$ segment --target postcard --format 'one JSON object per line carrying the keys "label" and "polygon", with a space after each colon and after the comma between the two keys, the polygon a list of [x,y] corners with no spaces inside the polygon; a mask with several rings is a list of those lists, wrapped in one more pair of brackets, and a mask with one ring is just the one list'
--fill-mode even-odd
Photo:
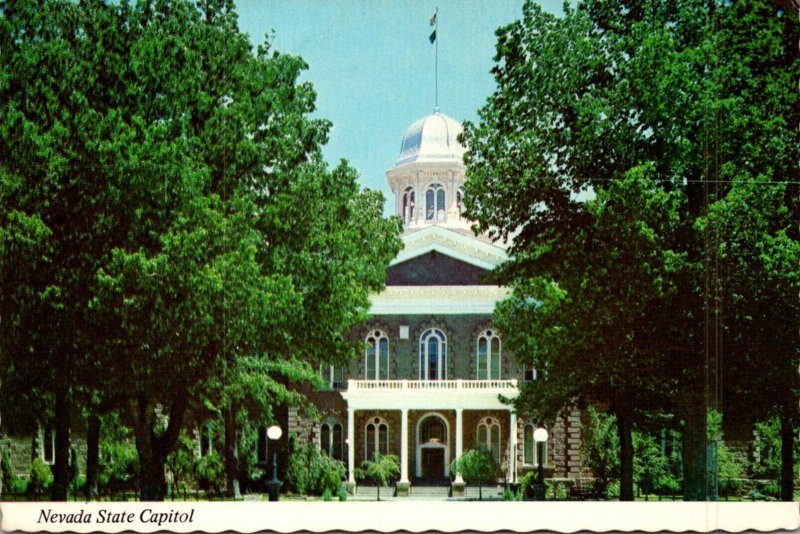
{"label": "postcard", "polygon": [[795,5],[768,0],[719,3],[522,0],[440,1],[285,0],[81,2],[48,0],[0,7],[0,430],[2,530],[19,532],[494,531],[728,531],[797,529],[800,384],[800,190],[798,186],[800,26]]}

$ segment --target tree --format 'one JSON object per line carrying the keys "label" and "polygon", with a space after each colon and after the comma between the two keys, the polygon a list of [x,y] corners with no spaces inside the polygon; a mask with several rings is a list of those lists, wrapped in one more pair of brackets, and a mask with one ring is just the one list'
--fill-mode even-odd
{"label": "tree", "polygon": [[[513,237],[512,260],[498,272],[498,280],[514,287],[514,297],[499,310],[510,347],[543,371],[546,379],[528,390],[544,396],[530,408],[541,410],[579,395],[606,403],[617,417],[621,442],[622,498],[632,498],[632,445],[627,436],[645,411],[675,412],[683,422],[684,498],[691,501],[707,497],[706,413],[717,397],[705,384],[716,384],[723,314],[719,241],[710,226],[698,224],[732,187],[724,165],[780,169],[775,180],[787,181],[785,161],[796,145],[797,131],[786,127],[774,143],[758,143],[781,129],[784,109],[797,113],[797,95],[789,80],[797,80],[798,63],[788,43],[796,43],[797,25],[768,2],[725,3],[684,0],[673,2],[617,2],[586,0],[557,19],[528,1],[521,20],[498,30],[497,65],[493,71],[499,87],[479,113],[480,124],[466,124],[466,215],[496,238]],[[565,346],[566,340],[576,339],[576,347]],[[521,406],[533,397],[522,394]]]}
{"label": "tree", "polygon": [[[247,36],[238,31],[233,3],[227,0],[118,3],[49,0],[41,6],[4,4],[2,26],[2,164],[2,325],[13,341],[4,353],[18,377],[42,386],[41,400],[52,404],[57,425],[56,486],[65,488],[67,461],[70,402],[81,394],[117,410],[134,432],[139,459],[141,499],[164,499],[164,462],[177,443],[189,404],[238,357],[273,361],[346,359],[356,349],[342,333],[367,313],[369,291],[381,287],[386,266],[399,248],[398,222],[381,218],[381,195],[358,191],[355,171],[343,163],[330,170],[320,156],[330,124],[307,117],[314,109],[314,91],[296,80],[306,65],[300,58],[274,53],[267,43],[253,51]],[[13,291],[5,289],[13,278],[10,253],[24,245],[33,274]]]}
{"label": "tree", "polygon": [[361,475],[371,479],[377,483],[377,500],[380,501],[380,488],[388,486],[389,482],[400,475],[400,464],[399,457],[395,455],[382,455],[376,451],[372,460],[365,460],[362,464],[362,470]]}
{"label": "tree", "polygon": [[471,449],[464,452],[462,456],[453,461],[451,465],[451,472],[459,473],[468,484],[477,484],[479,488],[479,500],[482,500],[482,486],[496,480],[502,476],[502,471],[490,451],[474,449]]}

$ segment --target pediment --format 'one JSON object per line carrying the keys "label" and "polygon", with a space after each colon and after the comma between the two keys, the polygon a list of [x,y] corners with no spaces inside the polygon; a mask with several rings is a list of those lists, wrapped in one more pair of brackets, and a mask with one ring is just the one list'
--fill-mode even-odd
{"label": "pediment", "polygon": [[509,258],[505,249],[472,236],[465,235],[440,226],[431,226],[421,230],[406,234],[402,236],[404,247],[390,265],[394,266],[425,255],[434,252],[466,264],[488,271],[492,270]]}

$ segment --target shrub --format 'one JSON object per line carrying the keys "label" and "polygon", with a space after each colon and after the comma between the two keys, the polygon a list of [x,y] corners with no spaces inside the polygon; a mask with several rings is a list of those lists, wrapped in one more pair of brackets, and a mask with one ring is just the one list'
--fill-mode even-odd
{"label": "shrub", "polygon": [[338,493],[339,502],[340,501],[346,501],[347,499],[347,492],[345,488],[340,486]]}
{"label": "shrub", "polygon": [[519,479],[520,485],[520,490],[521,494],[529,498],[534,498],[534,485],[538,479],[536,473],[532,472],[528,472],[523,476]]}
{"label": "shrub", "polygon": [[134,444],[126,439],[118,441],[112,438],[101,441],[99,454],[100,464],[98,471],[98,490],[116,491],[124,489],[129,489],[135,486],[139,468],[138,455]]}
{"label": "shrub", "polygon": [[7,491],[10,493],[19,494],[23,494],[28,492],[28,488],[29,484],[27,480],[17,477],[12,482],[9,487]]}
{"label": "shrub", "polygon": [[225,472],[222,460],[220,456],[216,451],[213,451],[198,459],[195,464],[195,477],[201,489],[214,493],[221,493],[224,489],[226,485]]}
{"label": "shrub", "polygon": [[35,458],[31,466],[28,489],[36,495],[40,495],[50,488],[53,482],[53,474],[49,465],[45,464],[41,459]]}
{"label": "shrub", "polygon": [[327,502],[331,502],[333,499],[333,495],[330,489],[329,488],[325,488],[323,492],[322,497],[323,501]]}
{"label": "shrub", "polygon": [[[18,478],[11,463],[9,448],[3,447],[0,453],[0,468],[2,479],[2,484],[3,488],[12,488]],[[10,489],[6,489],[6,491],[15,492]]]}
{"label": "shrub", "polygon": [[463,479],[469,484],[477,484],[479,488],[479,499],[482,500],[482,486],[491,482],[502,476],[501,469],[495,461],[493,455],[489,451],[483,450],[472,449],[464,452],[462,456],[453,461],[451,465],[451,472],[456,473],[460,473]]}
{"label": "shrub", "polygon": [[303,447],[297,448],[293,446],[286,474],[287,483],[295,492],[306,495],[322,495],[326,489],[330,489],[332,495],[338,491],[345,473],[344,467],[342,463],[321,452],[314,444],[310,443]]}

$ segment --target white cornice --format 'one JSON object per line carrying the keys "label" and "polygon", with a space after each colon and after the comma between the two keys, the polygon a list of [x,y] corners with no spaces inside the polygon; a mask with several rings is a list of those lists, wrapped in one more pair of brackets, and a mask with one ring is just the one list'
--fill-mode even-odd
{"label": "white cornice", "polygon": [[485,269],[491,270],[508,259],[508,255],[504,249],[496,245],[482,241],[470,236],[466,236],[440,226],[430,226],[421,230],[403,235],[404,248],[389,265],[395,265],[423,255],[432,251],[436,251],[448,256]]}
{"label": "white cornice", "polygon": [[391,315],[446,314],[457,315],[493,314],[496,303],[506,298],[510,291],[503,287],[491,286],[388,286],[383,292],[371,296],[371,305],[370,314],[375,315]]}

